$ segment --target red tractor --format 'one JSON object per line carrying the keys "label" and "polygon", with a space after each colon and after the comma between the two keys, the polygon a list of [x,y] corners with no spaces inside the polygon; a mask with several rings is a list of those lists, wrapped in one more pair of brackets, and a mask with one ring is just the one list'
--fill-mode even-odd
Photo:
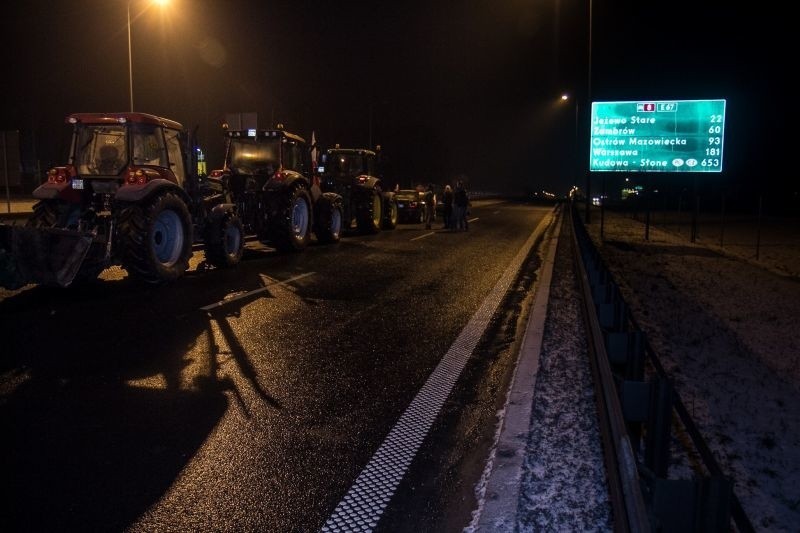
{"label": "red tractor", "polygon": [[92,280],[106,267],[119,263],[132,276],[149,283],[161,283],[179,278],[187,269],[195,233],[205,238],[207,261],[217,265],[235,264],[241,256],[243,242],[241,226],[231,204],[224,204],[224,195],[219,184],[211,181],[202,184],[193,171],[194,150],[189,148],[187,135],[180,123],[145,113],[80,113],[67,116],[67,122],[74,127],[68,164],[49,170],[46,181],[32,193],[38,201],[26,226],[0,226],[0,286],[13,289],[32,282],[66,287],[76,280]]}

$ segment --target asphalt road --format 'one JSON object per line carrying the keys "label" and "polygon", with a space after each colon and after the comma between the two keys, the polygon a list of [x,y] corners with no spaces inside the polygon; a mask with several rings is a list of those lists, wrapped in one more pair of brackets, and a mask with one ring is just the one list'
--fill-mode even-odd
{"label": "asphalt road", "polygon": [[[213,530],[316,531],[320,528],[549,208],[505,203],[473,208],[469,232],[425,231],[421,225],[406,225],[371,236],[347,236],[337,246],[312,246],[302,254],[281,255],[265,248],[249,249],[241,266],[231,270],[203,269],[202,253],[195,253],[192,271],[177,283],[159,288],[143,287],[126,279],[122,270],[106,270],[100,283],[60,290],[37,287],[11,293],[0,291],[0,452],[6,497],[2,499],[0,521],[6,530]],[[418,462],[385,515],[400,529],[410,529],[468,512],[443,512],[458,500],[468,507],[469,482],[455,482],[458,458],[473,451],[443,421],[432,433]],[[449,402],[450,419],[457,419],[459,398],[485,397],[480,416],[454,423],[459,431],[491,436],[495,404],[504,389],[512,358],[506,355],[468,369]],[[421,509],[416,486],[453,494]],[[209,310],[202,309],[237,294],[243,296]]]}

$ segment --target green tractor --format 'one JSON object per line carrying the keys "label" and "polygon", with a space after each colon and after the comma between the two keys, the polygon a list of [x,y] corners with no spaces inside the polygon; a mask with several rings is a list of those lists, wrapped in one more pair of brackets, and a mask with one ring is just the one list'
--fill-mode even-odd
{"label": "green tractor", "polygon": [[212,171],[210,178],[219,182],[242,221],[245,233],[284,252],[301,251],[309,244],[312,230],[320,243],[334,243],[339,241],[342,229],[343,209],[341,196],[333,192],[323,192],[312,176],[312,166],[309,148],[304,139],[280,128],[274,129],[227,130],[224,169]]}
{"label": "green tractor", "polygon": [[387,191],[377,173],[378,159],[375,151],[364,149],[342,149],[337,144],[335,149],[328,149],[323,155],[319,170],[322,190],[340,195],[343,200],[343,210],[344,230],[355,230],[362,234],[374,233],[384,229],[395,229],[398,219],[398,208],[394,192]]}

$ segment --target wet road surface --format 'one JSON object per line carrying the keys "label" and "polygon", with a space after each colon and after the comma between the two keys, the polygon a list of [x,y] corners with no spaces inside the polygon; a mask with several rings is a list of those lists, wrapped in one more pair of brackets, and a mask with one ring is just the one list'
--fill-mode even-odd
{"label": "wet road surface", "polygon": [[[203,270],[201,253],[195,253],[194,269],[176,284],[158,288],[143,287],[127,280],[121,270],[108,270],[100,283],[63,290],[32,288],[14,293],[0,292],[0,416],[4,478],[11,494],[2,504],[2,521],[14,529],[149,530],[180,529],[314,531],[320,528],[492,287],[549,208],[506,203],[473,208],[469,232],[426,231],[421,225],[406,225],[371,236],[350,236],[333,246],[312,246],[302,254],[280,255],[267,248],[248,249],[242,264],[234,270]],[[415,514],[441,515],[438,509],[421,509],[408,482],[389,511],[390,519],[412,529]],[[484,393],[469,390],[488,367],[477,366],[457,386],[454,398]],[[440,445],[425,450],[425,470],[437,463],[439,454],[459,454]],[[497,377],[487,395],[489,411],[504,379]],[[456,441],[442,425],[432,435]],[[428,483],[413,470],[408,479],[419,486]],[[507,374],[508,356],[502,368],[489,370],[500,376]],[[244,296],[218,306],[211,305],[236,295]]]}

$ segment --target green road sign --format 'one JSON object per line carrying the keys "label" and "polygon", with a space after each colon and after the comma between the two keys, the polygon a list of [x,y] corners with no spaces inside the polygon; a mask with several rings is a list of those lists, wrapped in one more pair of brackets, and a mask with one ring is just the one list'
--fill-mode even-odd
{"label": "green road sign", "polygon": [[633,101],[625,102],[592,102],[591,122],[590,171],[657,172],[722,172],[722,165],[725,110],[726,100]]}

